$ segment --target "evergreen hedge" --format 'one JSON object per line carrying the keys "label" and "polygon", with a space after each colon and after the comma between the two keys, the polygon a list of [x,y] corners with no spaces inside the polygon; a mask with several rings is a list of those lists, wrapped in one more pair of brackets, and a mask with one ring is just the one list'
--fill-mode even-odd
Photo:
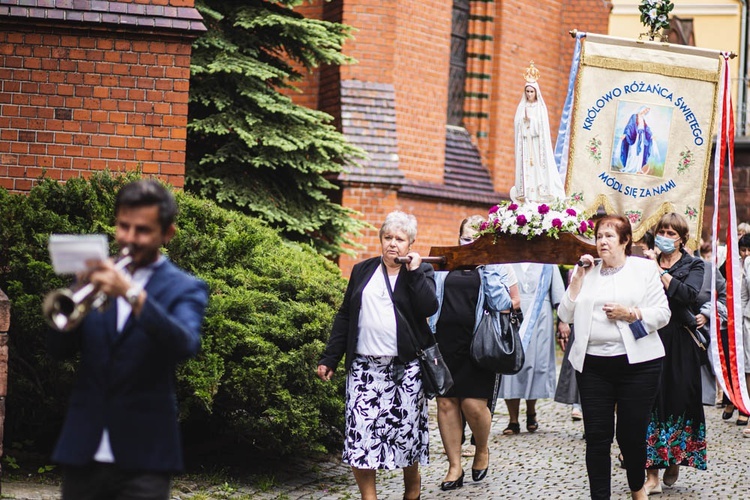
{"label": "evergreen hedge", "polygon": [[[185,193],[176,193],[180,210],[177,233],[165,251],[177,265],[207,281],[211,294],[204,327],[202,353],[182,366],[178,375],[180,410],[185,428],[202,430],[189,435],[188,446],[222,436],[253,451],[277,455],[330,450],[340,445],[343,422],[343,377],[337,377],[332,385],[322,383],[313,375],[346,284],[336,266],[309,247],[286,241],[264,223]],[[47,358],[44,345],[45,324],[41,314],[41,300],[49,290],[69,285],[70,279],[53,274],[46,245],[51,233],[102,233],[114,236],[113,198],[120,186],[135,176],[115,177],[105,173],[89,180],[73,179],[61,184],[44,178],[27,196],[0,191],[0,286],[11,301],[10,351],[6,427],[6,442],[35,442],[41,448],[50,446],[60,428],[75,370],[75,362],[60,363]]]}

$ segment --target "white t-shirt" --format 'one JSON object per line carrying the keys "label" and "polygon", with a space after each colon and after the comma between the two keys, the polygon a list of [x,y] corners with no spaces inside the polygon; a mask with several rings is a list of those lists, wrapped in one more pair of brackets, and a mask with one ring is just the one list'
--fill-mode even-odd
{"label": "white t-shirt", "polygon": [[[358,325],[359,333],[356,351],[357,354],[371,356],[398,356],[397,341],[397,327],[394,307],[386,286],[385,279],[380,267],[378,267],[363,290],[361,308]],[[398,275],[390,276],[391,290],[395,288]]]}

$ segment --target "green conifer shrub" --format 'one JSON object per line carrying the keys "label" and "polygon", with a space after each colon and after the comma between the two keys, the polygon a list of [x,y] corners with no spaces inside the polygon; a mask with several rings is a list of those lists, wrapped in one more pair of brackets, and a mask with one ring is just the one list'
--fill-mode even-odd
{"label": "green conifer shrub", "polygon": [[[207,281],[211,294],[204,327],[202,351],[198,357],[181,366],[178,376],[179,405],[185,429],[217,429],[211,433],[190,432],[185,447],[202,445],[201,441],[222,437],[243,447],[249,452],[279,455],[329,450],[341,445],[340,430],[343,426],[343,377],[338,376],[333,384],[324,384],[315,377],[315,368],[346,284],[335,265],[308,246],[284,240],[263,222],[185,193],[176,193],[180,210],[177,233],[165,251],[177,265]],[[104,173],[89,180],[72,179],[62,184],[44,178],[27,196],[0,190],[0,284],[11,301],[9,380],[5,439],[12,441],[34,440],[41,448],[50,447],[60,428],[75,371],[75,362],[59,363],[47,358],[44,343],[46,326],[41,314],[41,299],[50,290],[71,284],[69,278],[54,275],[46,246],[50,233],[114,233],[113,197],[121,185],[135,176],[116,177]]]}

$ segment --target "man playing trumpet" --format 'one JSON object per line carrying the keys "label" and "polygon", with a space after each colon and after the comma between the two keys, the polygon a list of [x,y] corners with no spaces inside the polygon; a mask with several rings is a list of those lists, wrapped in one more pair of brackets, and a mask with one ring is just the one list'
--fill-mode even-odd
{"label": "man playing trumpet", "polygon": [[66,418],[52,458],[64,466],[62,492],[64,500],[130,498],[167,500],[170,496],[171,474],[183,468],[175,392],[175,371],[178,363],[196,355],[200,346],[200,331],[208,298],[206,284],[176,267],[160,250],[174,235],[177,206],[171,193],[155,180],[140,180],[123,186],[115,200],[115,238],[120,248],[128,248],[133,264],[121,271],[111,260],[92,262],[84,279],[110,298],[111,306],[103,311],[91,310],[71,332],[50,331],[47,337],[49,353],[60,360],[80,353],[80,363]]}

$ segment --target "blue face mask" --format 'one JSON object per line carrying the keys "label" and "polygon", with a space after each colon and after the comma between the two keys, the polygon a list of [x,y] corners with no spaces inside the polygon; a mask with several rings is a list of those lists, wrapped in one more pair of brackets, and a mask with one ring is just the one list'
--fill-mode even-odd
{"label": "blue face mask", "polygon": [[655,246],[663,253],[668,255],[672,253],[676,250],[675,244],[675,240],[666,237],[661,235],[655,235]]}

